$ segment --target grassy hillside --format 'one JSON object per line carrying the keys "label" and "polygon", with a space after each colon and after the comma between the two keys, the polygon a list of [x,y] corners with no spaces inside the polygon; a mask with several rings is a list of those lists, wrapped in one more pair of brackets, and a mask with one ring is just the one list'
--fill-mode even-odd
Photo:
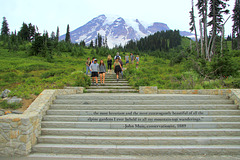
{"label": "grassy hillside", "polygon": [[[10,52],[2,47],[0,50],[0,91],[7,89],[11,90],[10,96],[17,96],[22,98],[25,100],[32,100],[45,89],[60,89],[66,86],[81,86],[85,87],[90,85],[90,78],[85,75],[85,62],[88,57],[95,57],[99,60],[104,58],[105,64],[107,57],[97,56],[95,49],[84,49],[85,56],[75,57],[72,54],[67,52],[58,52],[53,55],[53,58],[50,63],[46,58],[38,56],[29,56],[26,50],[14,52]],[[237,75],[218,78],[213,79],[209,78],[206,79],[192,68],[191,60],[188,56],[189,53],[185,53],[190,44],[188,39],[184,38],[180,47],[174,50],[162,53],[158,52],[160,58],[156,58],[156,56],[150,56],[144,53],[140,53],[140,64],[138,69],[136,69],[135,64],[130,64],[124,74],[131,84],[137,88],[139,86],[157,86],[161,89],[205,89],[228,88],[239,88],[240,77],[239,74]],[[234,58],[233,56],[230,61],[235,63],[240,62],[240,55],[237,51]],[[0,101],[0,108],[8,107]],[[126,53],[122,52],[120,54],[123,58]],[[170,59],[166,59],[169,57],[173,57]],[[210,64],[206,64],[207,67]]]}

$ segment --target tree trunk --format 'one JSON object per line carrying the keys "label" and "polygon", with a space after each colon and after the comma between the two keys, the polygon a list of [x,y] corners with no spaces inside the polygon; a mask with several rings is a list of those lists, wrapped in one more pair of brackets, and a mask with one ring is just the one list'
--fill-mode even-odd
{"label": "tree trunk", "polygon": [[222,29],[221,42],[221,55],[223,55],[223,48],[224,34],[224,24],[222,25]]}
{"label": "tree trunk", "polygon": [[197,52],[197,57],[199,57],[199,48],[198,43],[197,32],[195,23],[195,19],[194,21],[194,25],[195,37],[196,44]]}
{"label": "tree trunk", "polygon": [[208,17],[207,13],[208,14],[207,10],[208,6],[208,0],[204,0],[204,15],[203,19],[204,23],[204,34],[205,48],[206,59],[210,60],[208,59],[211,57],[209,57],[208,42],[207,27],[207,15]]}
{"label": "tree trunk", "polygon": [[[202,23],[200,19],[199,23],[200,27],[200,32],[201,46],[201,57],[204,57],[204,41],[202,33]],[[206,56],[205,58],[207,58]]]}

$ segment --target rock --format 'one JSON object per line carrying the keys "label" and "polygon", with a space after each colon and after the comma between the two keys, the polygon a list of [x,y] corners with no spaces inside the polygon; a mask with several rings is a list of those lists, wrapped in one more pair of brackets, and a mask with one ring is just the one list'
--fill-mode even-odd
{"label": "rock", "polygon": [[0,110],[0,116],[3,116],[5,114],[4,110]]}
{"label": "rock", "polygon": [[11,91],[7,89],[6,89],[2,92],[1,97],[1,98],[5,98],[9,96],[8,95]]}
{"label": "rock", "polygon": [[11,114],[23,114],[23,112],[15,110],[11,112],[13,113]]}
{"label": "rock", "polygon": [[142,94],[157,94],[157,86],[140,86],[139,89],[139,93]]}
{"label": "rock", "polygon": [[7,102],[9,104],[15,103],[19,103],[23,100],[21,98],[17,98],[16,96],[13,97],[8,99]]}

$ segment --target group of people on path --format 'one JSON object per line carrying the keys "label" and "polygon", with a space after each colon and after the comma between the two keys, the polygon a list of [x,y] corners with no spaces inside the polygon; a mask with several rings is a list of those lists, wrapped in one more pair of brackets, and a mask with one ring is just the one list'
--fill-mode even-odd
{"label": "group of people on path", "polygon": [[[97,63],[97,59],[93,57],[91,61],[89,57],[88,58],[86,62],[86,74],[88,75],[89,70],[92,78],[92,85],[94,85],[94,78],[96,82],[97,87],[98,85],[98,77],[100,74],[100,83],[103,84],[105,83],[106,69],[106,65],[105,65],[103,60],[101,59],[99,64]],[[119,74],[121,73],[123,79],[123,63],[119,54],[119,52],[118,51],[116,55],[114,58],[114,63],[113,63],[111,55],[108,55],[107,62],[108,69],[108,73],[111,72],[112,68],[112,62],[114,67],[113,69],[116,74],[117,78],[117,83],[119,80]],[[136,59],[132,53],[131,53],[130,57],[131,59],[131,63],[134,64],[134,60],[136,60],[136,68],[138,68],[139,62],[139,56],[136,57]],[[129,63],[129,58],[128,53],[125,57],[125,62],[127,67]]]}

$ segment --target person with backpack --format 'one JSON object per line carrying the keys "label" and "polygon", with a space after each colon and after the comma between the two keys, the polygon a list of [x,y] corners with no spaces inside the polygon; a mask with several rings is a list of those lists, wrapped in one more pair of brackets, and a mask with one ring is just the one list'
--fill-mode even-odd
{"label": "person with backpack", "polygon": [[136,61],[136,69],[138,69],[139,63],[140,60],[138,55],[137,54]]}
{"label": "person with backpack", "polygon": [[121,72],[122,78],[123,80],[123,64],[122,60],[118,57],[118,60],[121,65],[122,69]]}
{"label": "person with backpack", "polygon": [[116,59],[114,65],[114,70],[116,74],[117,78],[117,83],[119,80],[119,74],[122,70],[122,67],[119,61],[117,60],[119,59]]}
{"label": "person with backpack", "polygon": [[115,58],[114,56],[114,60],[118,59],[118,56],[121,60],[121,55],[120,57],[119,52],[117,52]]}
{"label": "person with backpack", "polygon": [[90,70],[92,73],[91,78],[92,76],[92,85],[94,85],[94,77],[96,80],[96,84],[98,87],[98,80],[99,68],[99,64],[97,63],[97,59],[94,59],[94,64],[93,62],[90,66]]}
{"label": "person with backpack", "polygon": [[112,67],[112,59],[111,55],[108,55],[107,61],[108,67],[108,73],[111,71]]}
{"label": "person with backpack", "polygon": [[134,56],[132,52],[130,58],[131,56],[131,63],[134,64]]}
{"label": "person with backpack", "polygon": [[125,57],[126,66],[128,66],[129,62],[129,57],[127,53]]}
{"label": "person with backpack", "polygon": [[86,75],[88,75],[88,72],[89,70],[91,75],[90,66],[91,64],[90,57],[88,57],[86,63],[85,62],[86,66]]}
{"label": "person with backpack", "polygon": [[100,82],[102,84],[106,83],[105,82],[105,77],[106,67],[103,60],[101,60],[99,66]]}

